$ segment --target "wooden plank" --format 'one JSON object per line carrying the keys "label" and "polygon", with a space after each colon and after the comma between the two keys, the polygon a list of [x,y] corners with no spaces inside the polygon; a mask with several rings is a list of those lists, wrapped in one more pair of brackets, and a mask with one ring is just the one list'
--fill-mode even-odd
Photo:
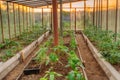
{"label": "wooden plank", "polygon": [[7,61],[8,62],[3,63],[2,67],[1,65],[0,68],[0,80],[1,80],[14,68],[19,62],[20,54],[16,54],[16,55]]}
{"label": "wooden plank", "polygon": [[106,74],[108,76],[109,80],[120,80],[120,74],[110,63],[106,61],[103,57],[94,46],[87,37],[83,34],[82,34],[84,38],[87,42],[88,46],[96,60],[99,64]]}
{"label": "wooden plank", "polygon": [[[24,59],[26,59],[28,55],[37,47],[36,42],[38,43],[38,42],[41,43],[41,40],[43,40],[44,39],[44,36],[42,36],[35,41],[33,42],[29,46],[20,51],[21,51],[11,58],[11,59],[10,59],[4,63],[2,64],[2,66],[0,66],[0,80],[2,80],[10,71],[13,70],[13,68],[15,68],[20,63],[21,60],[20,59],[21,59],[21,52],[25,52],[22,55],[24,56]],[[46,34],[47,36],[46,37],[49,35],[49,31],[48,31],[42,35]],[[41,40],[39,40],[40,38]],[[42,37],[42,38],[41,37]]]}

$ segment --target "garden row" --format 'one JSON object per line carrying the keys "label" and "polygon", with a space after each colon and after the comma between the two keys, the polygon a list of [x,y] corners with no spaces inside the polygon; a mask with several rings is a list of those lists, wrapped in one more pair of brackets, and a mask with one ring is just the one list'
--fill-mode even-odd
{"label": "garden row", "polygon": [[46,42],[41,46],[40,45],[40,49],[36,54],[36,55],[26,67],[23,72],[24,73],[20,76],[19,80],[85,80],[85,75],[82,69],[84,68],[84,67],[81,61],[78,57],[78,52],[76,43],[75,38],[75,36],[73,32],[69,31],[70,32],[65,32],[63,38],[60,38],[60,44],[57,46],[53,46],[53,43],[51,43],[52,39],[52,38]]}
{"label": "garden row", "polygon": [[[13,53],[11,54],[15,54],[14,55],[8,58],[7,59],[6,61],[1,63],[0,70],[0,79],[4,78],[7,74],[15,68],[20,62],[25,60],[30,54],[43,40],[43,39],[49,35],[49,31],[45,32],[45,30],[44,32],[45,28],[42,32],[42,33],[37,34],[40,35],[36,37],[35,40],[30,41],[33,42],[31,44],[29,43],[28,47],[27,45],[22,48],[18,53]],[[12,47],[17,47],[10,44],[12,44],[13,40],[12,42],[11,40],[9,44],[11,45],[8,46],[7,47],[11,46]],[[7,49],[6,50],[10,48],[6,48],[6,46],[6,44],[5,47],[3,47],[1,48],[2,50]],[[30,38],[35,38],[33,36]],[[33,34],[31,33],[30,33],[31,35]],[[28,35],[30,36],[29,33]],[[27,43],[25,40],[24,41]],[[6,43],[2,43],[4,44]],[[38,37],[40,38],[37,38]]]}
{"label": "garden row", "polygon": [[[119,47],[120,45],[119,36],[118,39],[119,40],[115,41],[115,38],[114,38],[116,34],[115,34],[111,31],[105,31],[98,28],[97,31],[94,27],[90,26],[91,27],[88,27],[84,30],[85,36],[82,32],[84,38],[93,54],[98,62],[106,73],[106,74],[110,79],[119,80],[120,76],[120,72],[119,74],[120,68],[120,49]],[[90,42],[89,40],[90,38]],[[117,35],[118,37],[118,34]]]}
{"label": "garden row", "polygon": [[21,35],[15,38],[10,40],[11,39],[5,39],[4,43],[0,43],[0,62],[4,62],[11,58],[12,57],[19,51],[21,50],[29,44],[35,40],[41,35],[47,31],[45,27],[41,27],[36,25],[33,30],[34,31],[26,32],[22,33]]}

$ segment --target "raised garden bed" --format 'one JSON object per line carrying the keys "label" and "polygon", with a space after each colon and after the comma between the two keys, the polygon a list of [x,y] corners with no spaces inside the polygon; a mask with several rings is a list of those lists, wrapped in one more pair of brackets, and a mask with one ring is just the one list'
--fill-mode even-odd
{"label": "raised garden bed", "polygon": [[[38,61],[36,64],[30,64],[33,62],[31,62],[26,66],[29,67],[31,66],[29,65],[35,65],[39,62],[39,60],[40,60],[40,62],[39,64],[41,65],[40,72],[39,74],[34,74],[26,75],[23,73],[21,77],[20,76],[19,80],[46,80],[51,78],[51,75],[53,79],[51,80],[70,80],[70,77],[73,80],[78,78],[78,80],[80,79],[83,80],[87,80],[86,77],[83,76],[85,75],[83,71],[84,70],[82,70],[84,66],[83,66],[81,61],[77,56],[77,54],[79,54],[77,50],[75,39],[71,38],[71,36],[66,36],[68,37],[64,37],[63,40],[60,41],[60,45],[53,47],[52,44],[48,46],[46,47],[48,48],[44,48],[47,46],[43,45],[40,49],[40,52],[38,53],[37,54],[33,59],[37,61]],[[40,58],[40,54],[41,54],[43,55],[42,57],[42,61],[41,59],[38,58]],[[42,54],[42,52],[42,50],[45,53]],[[75,75],[76,76],[71,76],[71,75]],[[73,61],[75,61],[75,65],[74,63]],[[45,49],[46,49],[48,50],[43,50]]]}
{"label": "raised garden bed", "polygon": [[[37,40],[33,42],[25,48],[18,53],[10,59],[3,63],[1,67],[0,65],[0,80],[4,78],[13,68],[21,62],[21,60],[24,61],[27,57],[37,46],[38,44],[42,43],[41,42],[44,38],[45,37],[47,37],[49,35],[49,31],[45,33],[47,35],[45,36],[44,35],[44,34],[38,39]],[[36,44],[37,44],[37,45],[36,45]]]}
{"label": "raised garden bed", "polygon": [[109,80],[119,80],[120,79],[120,75],[118,71],[108,62],[107,62],[99,52],[90,41],[87,37],[88,36],[83,35],[85,34],[81,32],[82,35],[88,46],[96,60],[99,64],[106,74],[108,76]]}

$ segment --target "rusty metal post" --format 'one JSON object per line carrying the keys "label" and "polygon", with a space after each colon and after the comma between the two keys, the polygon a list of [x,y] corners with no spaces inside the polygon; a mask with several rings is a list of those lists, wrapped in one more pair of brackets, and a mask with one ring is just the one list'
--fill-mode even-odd
{"label": "rusty metal post", "polygon": [[44,24],[43,17],[44,19],[43,15],[43,11],[44,11],[42,7],[42,26],[44,26]]}
{"label": "rusty metal post", "polygon": [[93,4],[94,2],[93,11],[93,25],[95,25],[95,0],[94,0]]}
{"label": "rusty metal post", "polygon": [[84,0],[84,30],[86,26],[86,1]]}
{"label": "rusty metal post", "polygon": [[57,8],[58,7],[57,0],[52,0],[53,13],[54,17],[53,15],[53,22],[54,26],[53,24],[54,30],[54,46],[57,46],[58,44],[58,21]]}
{"label": "rusty metal post", "polygon": [[118,18],[118,7],[119,7],[118,3],[119,5],[118,0],[116,0],[116,15],[115,19],[116,17],[115,22],[115,42],[117,39],[117,30]]}
{"label": "rusty metal post", "polygon": [[10,28],[10,23],[9,10],[9,3],[7,1],[7,14],[8,20],[7,18],[8,22],[8,34],[9,32],[8,36],[9,34],[9,39],[11,39],[11,35]]}
{"label": "rusty metal post", "polygon": [[1,10],[1,4],[2,4],[0,0],[0,16],[1,28],[2,38],[2,42],[4,42],[4,34],[3,27],[3,23],[2,18],[3,20],[2,15],[2,10],[1,12],[2,8]]}
{"label": "rusty metal post", "polygon": [[109,0],[107,0],[107,8],[106,19],[106,29],[108,32],[108,12],[109,4]]}
{"label": "rusty metal post", "polygon": [[62,0],[60,0],[60,35],[63,36],[63,31],[62,18]]}
{"label": "rusty metal post", "polygon": [[16,38],[16,20],[15,17],[16,19],[15,14],[15,6],[13,2],[13,13],[14,25],[14,33]]}
{"label": "rusty metal post", "polygon": [[75,9],[75,34],[76,32],[76,7]]}
{"label": "rusty metal post", "polygon": [[102,8],[103,4],[102,6],[103,0],[101,0],[101,30],[102,28],[102,18],[103,20],[102,15],[103,14],[102,12],[103,8],[102,10],[103,6]]}
{"label": "rusty metal post", "polygon": [[19,32],[21,36],[21,31],[20,20],[20,5],[18,5],[18,14],[19,26]]}

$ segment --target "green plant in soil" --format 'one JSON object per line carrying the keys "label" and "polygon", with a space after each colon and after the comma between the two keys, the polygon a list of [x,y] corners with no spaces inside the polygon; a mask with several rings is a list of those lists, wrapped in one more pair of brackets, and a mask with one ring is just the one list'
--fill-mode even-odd
{"label": "green plant in soil", "polygon": [[100,53],[102,54],[104,58],[112,64],[120,64],[120,40],[114,41],[115,34],[111,31],[105,31],[98,28],[97,30],[93,29],[95,28],[91,26],[92,27],[87,27],[84,31],[84,32],[93,43],[94,41],[95,46],[99,49]]}
{"label": "green plant in soil", "polygon": [[72,38],[70,42],[70,46],[72,50],[75,50],[77,45],[74,38]]}
{"label": "green plant in soil", "polygon": [[56,72],[52,71],[53,68],[51,68],[47,71],[46,72],[45,76],[39,79],[40,80],[55,80],[56,77],[61,77],[62,75]]}
{"label": "green plant in soil", "polygon": [[83,74],[76,70],[73,70],[69,72],[67,76],[67,79],[70,80],[85,80],[84,76],[83,75]]}
{"label": "green plant in soil", "polygon": [[57,45],[59,46],[56,46],[53,48],[54,52],[58,54],[67,53],[69,51],[68,47],[61,45]]}
{"label": "green plant in soil", "polygon": [[2,60],[3,61],[5,61],[13,56],[14,56],[14,55],[11,50],[6,50],[5,53],[6,54],[0,57]]}
{"label": "green plant in soil", "polygon": [[45,62],[47,60],[47,56],[46,53],[48,49],[49,48],[41,48],[38,52],[36,57],[34,59],[36,62],[41,64]]}
{"label": "green plant in soil", "polygon": [[83,65],[80,59],[79,59],[74,51],[69,51],[71,52],[67,55],[69,55],[68,60],[68,65],[66,65],[66,67],[70,66],[73,70],[75,70],[80,67],[84,68],[83,67]]}

